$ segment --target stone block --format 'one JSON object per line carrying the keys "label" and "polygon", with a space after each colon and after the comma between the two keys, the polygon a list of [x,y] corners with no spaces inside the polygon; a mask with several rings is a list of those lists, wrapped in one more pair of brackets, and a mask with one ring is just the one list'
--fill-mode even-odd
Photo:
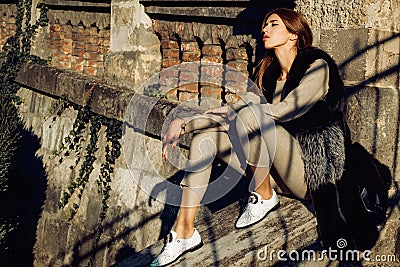
{"label": "stone block", "polygon": [[[398,86],[399,78],[398,66],[399,62],[399,51],[400,37],[392,32],[370,29],[339,28],[341,29],[321,29],[320,47],[329,53],[337,62],[343,78],[348,84],[363,83],[370,85],[385,86]],[[341,41],[346,39],[346,42]]]}
{"label": "stone block", "polygon": [[351,132],[353,141],[358,142],[362,145],[382,163],[389,167],[393,175],[398,179],[400,175],[398,166],[398,162],[394,162],[398,159],[399,151],[398,143],[399,141],[399,94],[398,89],[388,88],[366,87],[360,89],[348,98],[347,117],[348,122]]}
{"label": "stone block", "polygon": [[368,44],[369,46],[367,51],[366,66],[366,79],[370,80],[373,85],[388,87],[398,87],[399,83],[400,45],[400,35],[392,32],[372,29],[368,32]]}
{"label": "stone block", "polygon": [[368,45],[368,29],[351,29],[321,29],[320,46],[321,48],[331,55],[338,65],[344,80],[351,82],[363,81],[365,79],[366,65],[366,61],[367,55],[364,50]]}

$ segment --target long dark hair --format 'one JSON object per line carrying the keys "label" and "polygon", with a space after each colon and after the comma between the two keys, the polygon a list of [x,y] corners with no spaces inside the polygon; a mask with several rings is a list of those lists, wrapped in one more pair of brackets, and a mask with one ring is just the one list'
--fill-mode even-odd
{"label": "long dark hair", "polygon": [[[297,12],[293,10],[285,8],[277,8],[267,13],[263,21],[262,25],[262,29],[263,29],[269,17],[273,14],[278,15],[282,20],[288,31],[297,35],[298,37],[296,45],[297,51],[298,52],[307,47],[312,46],[313,40],[312,32],[308,23],[304,16]],[[273,49],[268,49],[266,52],[264,57],[257,66],[256,83],[261,90],[262,88],[262,78],[264,74],[268,68],[273,62],[277,60]]]}

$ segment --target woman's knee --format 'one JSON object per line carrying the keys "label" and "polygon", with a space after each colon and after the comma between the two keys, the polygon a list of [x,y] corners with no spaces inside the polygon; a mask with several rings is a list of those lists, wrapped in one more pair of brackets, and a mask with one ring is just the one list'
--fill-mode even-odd
{"label": "woman's knee", "polygon": [[197,151],[201,152],[202,156],[204,154],[210,155],[209,154],[215,155],[217,149],[216,144],[216,137],[214,133],[212,132],[201,132],[203,133],[194,134],[192,137],[190,149],[193,153],[193,151]]}
{"label": "woman's knee", "polygon": [[257,130],[261,129],[262,125],[265,129],[265,125],[267,125],[271,123],[274,123],[272,118],[266,114],[256,105],[250,105],[246,107],[237,112],[237,123],[239,123],[243,125],[248,129]]}

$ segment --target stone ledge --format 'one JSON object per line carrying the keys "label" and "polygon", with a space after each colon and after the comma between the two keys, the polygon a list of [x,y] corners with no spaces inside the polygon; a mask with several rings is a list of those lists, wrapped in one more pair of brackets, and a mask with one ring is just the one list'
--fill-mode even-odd
{"label": "stone ledge", "polygon": [[267,10],[279,7],[283,7],[294,8],[294,2],[289,0],[282,1],[242,0],[238,0],[230,1],[226,0],[222,1],[200,0],[196,1],[176,0],[171,1],[165,0],[157,1],[159,0],[140,0],[140,2],[145,8],[145,12],[153,16],[163,15],[172,16],[175,21],[177,17],[190,17],[192,20],[196,18],[207,18],[228,19],[251,20],[259,21],[263,19]]}
{"label": "stone ledge", "polygon": [[[20,85],[49,96],[57,98],[65,96],[69,101],[81,106],[87,106],[94,112],[101,115],[123,121],[132,98],[135,97],[135,107],[129,117],[133,119],[128,122],[136,129],[144,129],[149,136],[160,137],[163,123],[159,123],[166,120],[169,113],[173,111],[176,115],[183,114],[200,112],[200,110],[195,108],[182,105],[178,102],[169,100],[162,98],[158,98],[136,94],[132,91],[122,88],[103,84],[99,81],[92,78],[67,71],[44,65],[33,64],[28,63],[23,65],[17,75],[16,80]],[[184,135],[181,140],[181,144],[188,146],[191,135]],[[141,112],[134,112],[138,110]]]}

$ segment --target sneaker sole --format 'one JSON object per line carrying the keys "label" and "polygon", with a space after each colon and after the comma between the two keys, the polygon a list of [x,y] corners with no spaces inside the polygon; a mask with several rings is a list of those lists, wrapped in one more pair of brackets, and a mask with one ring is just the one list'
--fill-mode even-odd
{"label": "sneaker sole", "polygon": [[167,266],[174,263],[179,260],[182,256],[189,252],[192,252],[202,247],[203,246],[203,242],[201,241],[200,243],[196,245],[191,248],[188,249],[183,252],[175,259],[169,263],[162,265],[157,266],[159,267]]}
{"label": "sneaker sole", "polygon": [[235,228],[238,229],[243,229],[251,226],[256,224],[261,221],[271,212],[277,210],[280,206],[280,202],[278,202],[275,206],[268,211],[263,217],[256,221],[252,223],[245,226],[241,226],[241,227],[236,226],[236,222],[235,224]]}

